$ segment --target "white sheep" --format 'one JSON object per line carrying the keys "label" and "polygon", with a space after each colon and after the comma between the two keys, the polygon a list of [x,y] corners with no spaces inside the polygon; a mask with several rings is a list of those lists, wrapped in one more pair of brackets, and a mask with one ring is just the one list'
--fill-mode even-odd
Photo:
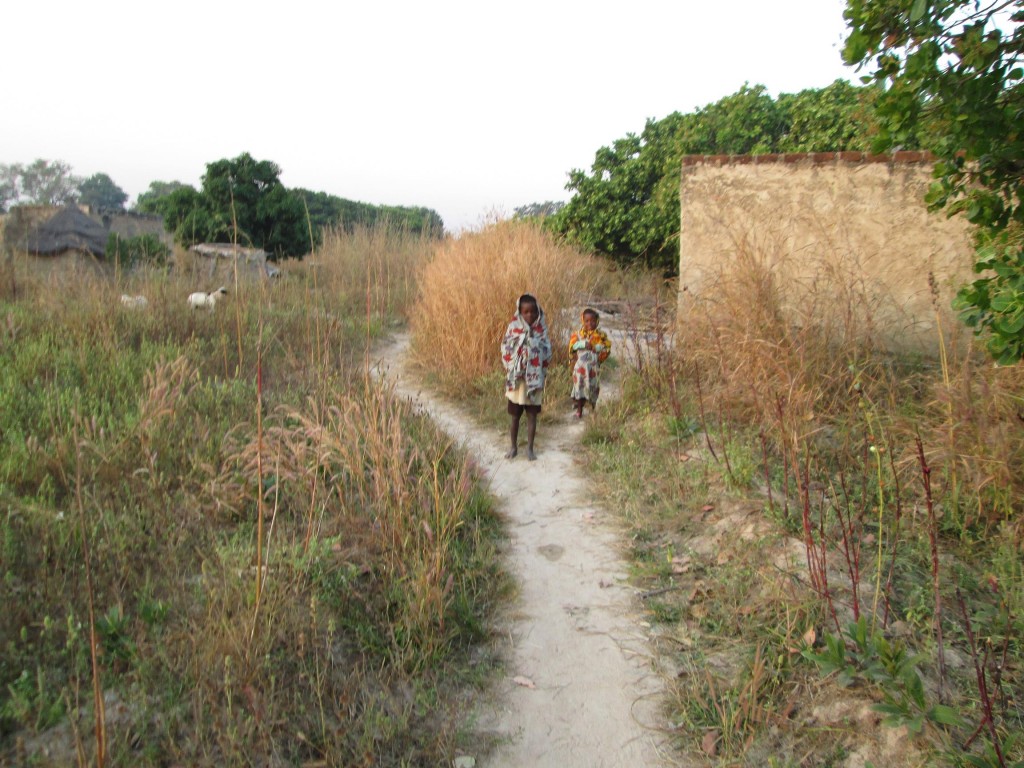
{"label": "white sheep", "polygon": [[202,292],[195,292],[189,295],[188,300],[189,305],[192,309],[203,308],[212,310],[215,306],[217,301],[222,295],[226,295],[229,291],[223,286],[210,293]]}
{"label": "white sheep", "polygon": [[131,309],[142,309],[148,307],[148,301],[144,295],[134,295],[122,294],[119,299],[124,307]]}

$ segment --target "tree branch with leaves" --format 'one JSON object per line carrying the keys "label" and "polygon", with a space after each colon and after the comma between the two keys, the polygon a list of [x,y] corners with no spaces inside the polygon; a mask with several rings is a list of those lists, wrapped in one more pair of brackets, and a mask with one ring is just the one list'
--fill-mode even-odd
{"label": "tree branch with leaves", "polygon": [[977,257],[973,268],[980,278],[961,288],[953,304],[966,324],[985,337],[986,349],[1000,364],[1012,364],[1024,357],[1024,91],[1024,0],[848,0],[845,15],[850,30],[844,48],[845,61],[868,69],[865,81],[877,83],[881,90],[876,106],[879,131],[874,150],[896,149],[910,137],[923,136],[924,147],[936,153],[935,179],[926,199],[931,209],[965,217],[977,227]]}

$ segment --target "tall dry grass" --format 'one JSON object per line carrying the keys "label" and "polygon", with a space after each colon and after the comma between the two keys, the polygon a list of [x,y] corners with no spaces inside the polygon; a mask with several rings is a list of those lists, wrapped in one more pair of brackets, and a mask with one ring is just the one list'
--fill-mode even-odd
{"label": "tall dry grass", "polygon": [[588,293],[597,273],[593,262],[576,250],[557,243],[535,223],[503,221],[440,243],[420,277],[420,290],[410,322],[413,339],[413,356],[443,385],[457,389],[466,387],[499,365],[498,349],[505,329],[516,310],[515,302],[523,292],[535,295],[545,313],[553,346],[557,350],[567,341],[570,330],[577,320],[574,314],[566,312],[582,294]]}
{"label": "tall dry grass", "polygon": [[371,226],[359,225],[348,231],[340,228],[325,230],[322,244],[313,255],[313,261],[320,265],[325,288],[333,293],[346,305],[364,309],[368,307],[378,315],[403,316],[414,302],[417,291],[417,274],[432,252],[438,240],[426,234],[415,235],[382,221]]}
{"label": "tall dry grass", "polygon": [[740,238],[732,254],[704,284],[699,297],[683,295],[677,341],[682,358],[707,391],[709,412],[752,425],[772,436],[780,451],[792,458],[816,454],[849,452],[865,434],[882,448],[896,450],[894,467],[912,479],[917,470],[914,436],[921,433],[929,463],[966,494],[957,503],[991,505],[988,510],[961,508],[958,514],[995,521],[1017,507],[1024,488],[1024,435],[1019,415],[1024,396],[1024,370],[1019,366],[997,369],[980,356],[949,309],[935,295],[932,343],[907,350],[903,345],[905,325],[897,296],[877,281],[869,281],[843,250],[800,254],[799,272],[813,277],[798,279],[774,244]]}
{"label": "tall dry grass", "polygon": [[5,236],[7,223],[5,215],[0,215],[0,299],[8,299],[13,297],[15,289],[15,279],[13,253],[13,249],[7,245]]}
{"label": "tall dry grass", "polygon": [[229,439],[229,456],[211,487],[217,489],[208,502],[227,511],[239,508],[259,493],[256,470],[260,459],[272,470],[273,483],[264,493],[266,506],[274,508],[278,531],[276,547],[305,552],[324,539],[338,542],[338,550],[349,566],[365,572],[373,571],[382,583],[377,596],[367,591],[362,597],[384,615],[388,629],[387,654],[397,663],[413,672],[435,657],[452,639],[445,629],[455,595],[455,580],[462,577],[453,561],[460,547],[459,539],[472,524],[473,471],[463,456],[413,414],[408,405],[375,383],[371,386],[353,385],[321,404],[311,400],[300,407],[284,405],[267,418],[268,428],[261,442],[254,433]]}
{"label": "tall dry grass", "polygon": [[[0,302],[0,494],[7,513],[0,516],[0,606],[0,763],[57,754],[53,764],[75,764],[76,739],[58,732],[63,721],[86,732],[95,720],[89,689],[101,690],[109,721],[96,746],[108,765],[179,764],[442,764],[452,759],[467,677],[463,653],[483,636],[483,614],[503,588],[492,541],[497,523],[465,457],[367,371],[368,349],[411,297],[394,273],[414,270],[422,244],[370,232],[332,241],[328,257],[288,265],[279,281],[235,281],[214,311],[191,311],[185,300],[202,275],[155,272],[68,280],[64,274],[18,273],[18,295]],[[117,296],[123,290],[147,296],[145,310],[123,308]],[[88,545],[91,586],[81,571]],[[84,756],[94,750],[77,739]]]}
{"label": "tall dry grass", "polygon": [[[771,423],[777,418],[780,401],[800,424],[812,425],[815,413],[831,413],[848,399],[849,365],[868,360],[878,348],[879,334],[894,330],[878,327],[873,297],[858,288],[858,280],[841,261],[822,254],[817,257],[819,277],[810,285],[793,282],[787,274],[785,260],[762,244],[743,238],[734,243],[732,259],[719,263],[717,271],[705,280],[698,297],[684,294],[680,307],[679,340],[681,353],[715,388],[711,391],[733,417]],[[803,253],[804,268],[811,257]]]}

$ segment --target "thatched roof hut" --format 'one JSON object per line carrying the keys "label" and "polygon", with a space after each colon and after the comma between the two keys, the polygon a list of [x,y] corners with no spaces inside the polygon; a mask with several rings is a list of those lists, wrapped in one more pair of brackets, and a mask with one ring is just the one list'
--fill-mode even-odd
{"label": "thatched roof hut", "polygon": [[106,229],[75,206],[69,206],[63,208],[28,234],[25,244],[25,250],[31,254],[46,256],[60,255],[70,251],[90,254],[95,257],[100,258],[104,257],[108,236]]}

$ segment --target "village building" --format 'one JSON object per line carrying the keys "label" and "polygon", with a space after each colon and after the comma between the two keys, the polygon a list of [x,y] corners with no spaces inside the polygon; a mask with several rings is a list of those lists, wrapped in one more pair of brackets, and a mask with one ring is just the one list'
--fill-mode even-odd
{"label": "village building", "polygon": [[56,209],[48,206],[20,206],[13,209],[4,217],[4,248],[9,264],[15,258],[22,258],[26,267],[35,273],[75,273],[83,270],[98,273],[105,269],[105,256],[108,233],[101,223],[92,218],[76,206],[72,205]]}
{"label": "village building", "polygon": [[241,280],[247,280],[273,278],[279,276],[280,272],[279,268],[269,261],[269,254],[262,249],[245,247],[230,243],[201,243],[188,248],[188,257],[179,259],[178,267],[185,271],[189,271],[213,283],[233,282],[236,277]]}

